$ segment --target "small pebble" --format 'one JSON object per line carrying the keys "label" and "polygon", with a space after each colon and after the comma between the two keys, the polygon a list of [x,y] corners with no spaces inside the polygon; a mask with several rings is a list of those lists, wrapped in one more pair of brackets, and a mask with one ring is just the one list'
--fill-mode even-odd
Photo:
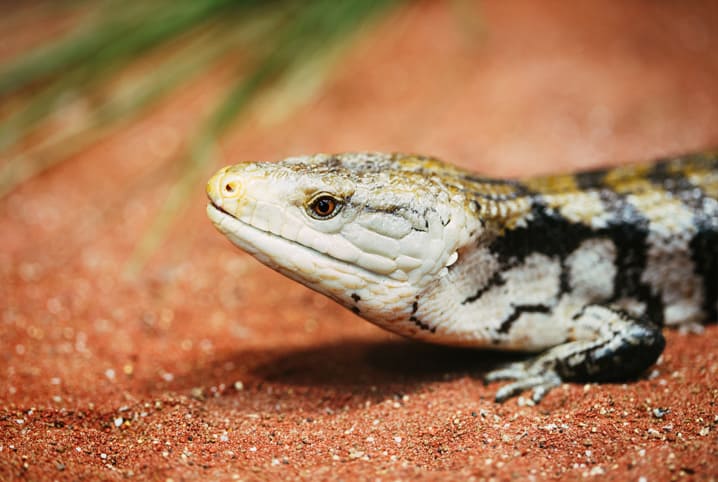
{"label": "small pebble", "polygon": [[662,408],[654,408],[652,412],[654,417],[659,419],[664,417],[664,416],[670,412],[670,409]]}

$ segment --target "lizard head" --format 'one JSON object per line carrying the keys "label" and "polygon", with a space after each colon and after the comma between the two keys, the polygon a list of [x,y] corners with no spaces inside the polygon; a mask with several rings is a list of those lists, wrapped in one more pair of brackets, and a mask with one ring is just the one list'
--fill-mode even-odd
{"label": "lizard head", "polygon": [[338,155],[318,155],[290,158],[277,163],[243,163],[223,168],[210,179],[206,187],[209,200],[207,212],[214,225],[236,245],[273,269],[334,299],[370,321],[386,326],[406,315],[417,297],[431,282],[444,275],[457,258],[459,250],[477,235],[481,222],[470,212],[474,208],[459,191],[442,180],[453,168],[434,159],[396,154],[352,153]]}

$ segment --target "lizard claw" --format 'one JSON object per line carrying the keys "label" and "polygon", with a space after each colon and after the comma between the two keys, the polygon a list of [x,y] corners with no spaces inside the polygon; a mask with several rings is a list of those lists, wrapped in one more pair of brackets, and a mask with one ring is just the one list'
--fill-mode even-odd
{"label": "lizard claw", "polygon": [[531,364],[519,363],[515,363],[506,367],[489,372],[485,378],[485,382],[489,382],[501,380],[515,380],[512,382],[502,387],[496,392],[495,399],[498,402],[503,402],[512,397],[516,396],[529,389],[533,389],[531,398],[534,403],[540,402],[549,391],[562,383],[561,377],[553,369],[545,369],[539,372],[535,370],[531,370]]}

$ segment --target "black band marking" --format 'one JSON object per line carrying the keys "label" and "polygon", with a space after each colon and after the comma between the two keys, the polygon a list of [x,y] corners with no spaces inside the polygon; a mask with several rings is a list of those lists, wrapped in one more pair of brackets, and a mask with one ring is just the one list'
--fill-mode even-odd
{"label": "black band marking", "polygon": [[529,304],[525,305],[518,305],[514,306],[514,310],[501,324],[497,331],[500,333],[505,334],[509,332],[514,322],[519,319],[522,314],[527,313],[540,313],[547,314],[551,312],[551,307],[543,304]]}
{"label": "black band marking", "polygon": [[[623,297],[636,297],[646,303],[648,315],[653,322],[659,325],[663,324],[663,304],[660,297],[652,293],[650,286],[644,283],[641,278],[646,266],[647,238],[649,231],[649,222],[624,196],[606,188],[597,191],[610,217],[608,227],[597,229],[582,223],[575,223],[566,219],[555,210],[548,208],[543,200],[538,196],[533,200],[531,211],[531,220],[525,225],[509,231],[498,237],[490,246],[490,250],[498,256],[502,272],[523,261],[532,254],[540,254],[561,260],[562,268],[560,288],[562,295],[571,289],[566,268],[566,258],[576,250],[586,239],[607,238],[613,242],[616,248],[616,261],[617,270],[613,285],[615,290],[610,300],[595,300],[595,302],[603,302],[614,301]],[[589,177],[585,182],[595,183],[600,171],[584,174]]]}
{"label": "black band marking", "polygon": [[493,288],[497,286],[503,286],[506,282],[505,278],[502,275],[502,271],[496,271],[484,286],[478,289],[476,293],[468,297],[460,303],[463,305],[468,303],[472,303],[479,299],[487,292]]}
{"label": "black band marking", "polygon": [[490,246],[490,250],[498,256],[503,271],[512,266],[521,263],[529,256],[537,253],[552,257],[564,258],[576,250],[583,241],[598,235],[591,227],[583,224],[570,222],[553,210],[549,210],[541,198],[533,199],[531,210],[531,219],[526,225],[506,232],[503,236],[499,236]]}
{"label": "black band marking", "polygon": [[423,322],[414,316],[413,315],[408,319],[421,329],[433,333],[437,332],[436,331],[436,327]]}
{"label": "black band marking", "polygon": [[715,225],[708,228],[701,223],[699,226],[699,231],[690,242],[691,255],[694,262],[696,273],[702,277],[704,290],[704,302],[703,307],[708,317],[707,321],[714,322],[718,321],[718,309],[717,305],[718,295],[718,252],[716,252],[716,246],[718,246],[718,232]]}
{"label": "black band marking", "polygon": [[616,248],[616,265],[617,269],[614,281],[614,293],[609,301],[615,301],[625,297],[635,297],[646,303],[646,313],[651,321],[659,326],[663,324],[664,307],[660,294],[654,294],[651,287],[642,281],[642,277],[647,265],[647,257],[649,226],[649,220],[633,205],[623,196],[609,190],[603,190],[600,194],[600,198],[608,210],[613,214],[613,218],[606,232],[612,239]]}

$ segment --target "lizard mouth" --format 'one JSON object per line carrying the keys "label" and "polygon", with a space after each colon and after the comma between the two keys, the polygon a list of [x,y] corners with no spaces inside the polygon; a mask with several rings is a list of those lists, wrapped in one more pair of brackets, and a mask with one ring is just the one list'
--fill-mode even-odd
{"label": "lizard mouth", "polygon": [[334,262],[341,267],[337,271],[348,273],[354,272],[362,278],[369,278],[384,277],[383,275],[347,261],[267,230],[261,229],[238,218],[211,201],[207,206],[207,215],[216,227],[236,245],[254,256],[263,263],[281,272],[292,279],[319,277],[319,273],[304,273],[304,276],[298,275],[291,266],[296,265],[295,259],[306,259],[323,260],[318,263],[326,265]]}
{"label": "lizard mouth", "polygon": [[207,209],[213,208],[227,216],[229,216],[235,219],[238,219],[219,205],[212,199],[210,197],[210,201],[208,204]]}
{"label": "lizard mouth", "polygon": [[231,242],[254,256],[262,262],[275,269],[281,269],[287,263],[287,259],[293,255],[301,255],[302,250],[308,251],[315,255],[324,255],[312,249],[273,233],[256,227],[241,220],[213,202],[209,202],[207,206],[207,214],[217,229],[227,236]]}

